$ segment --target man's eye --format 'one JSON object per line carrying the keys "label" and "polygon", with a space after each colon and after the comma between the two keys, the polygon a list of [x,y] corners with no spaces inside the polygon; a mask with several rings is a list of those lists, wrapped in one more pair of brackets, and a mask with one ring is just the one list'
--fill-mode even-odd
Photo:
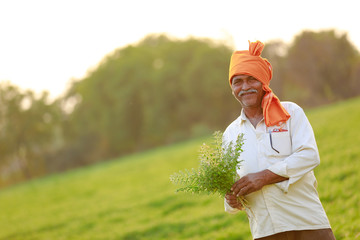
{"label": "man's eye", "polygon": [[233,84],[236,85],[240,84],[241,81],[234,81]]}

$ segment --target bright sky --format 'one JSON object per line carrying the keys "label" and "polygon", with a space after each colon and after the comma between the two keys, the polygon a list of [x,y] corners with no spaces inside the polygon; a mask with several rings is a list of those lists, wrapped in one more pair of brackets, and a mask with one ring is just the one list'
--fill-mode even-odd
{"label": "bright sky", "polygon": [[0,0],[0,81],[8,80],[24,89],[29,88],[37,92],[48,90],[53,97],[60,95],[66,88],[70,79],[78,79],[83,77],[89,69],[94,68],[103,57],[115,49],[138,41],[148,34],[153,33],[167,33],[172,36],[184,38],[190,36],[208,37],[220,40],[231,39],[235,47],[242,50],[248,48],[248,40],[260,40],[265,42],[269,40],[280,39],[289,43],[295,36],[305,29],[313,30],[336,29],[341,33],[346,32],[350,41],[360,50],[360,33],[359,29],[360,17],[357,0],[328,1],[318,0],[304,0],[300,1],[280,0],[261,0],[253,1],[231,0],[215,1],[207,0],[184,0],[180,1],[162,0],[94,0],[30,0]]}

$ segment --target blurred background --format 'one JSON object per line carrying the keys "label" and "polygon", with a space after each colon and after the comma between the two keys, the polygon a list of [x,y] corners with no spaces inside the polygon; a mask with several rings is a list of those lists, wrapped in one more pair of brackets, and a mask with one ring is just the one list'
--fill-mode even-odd
{"label": "blurred background", "polygon": [[262,40],[266,45],[262,55],[270,60],[274,69],[274,76],[270,86],[282,101],[293,101],[306,108],[332,103],[360,95],[360,33],[357,26],[360,20],[355,1],[255,1],[167,1],[163,0],[139,1],[16,1],[0,1],[0,188],[34,178],[83,166],[155,147],[209,134],[216,130],[223,130],[240,112],[239,104],[233,99],[227,79],[230,56],[233,51],[248,49],[248,41]]}

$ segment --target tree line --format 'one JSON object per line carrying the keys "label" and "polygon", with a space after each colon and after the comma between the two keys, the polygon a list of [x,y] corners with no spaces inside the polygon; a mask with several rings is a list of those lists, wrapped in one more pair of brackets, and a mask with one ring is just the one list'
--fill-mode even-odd
{"label": "tree line", "polygon": [[[224,129],[240,112],[240,106],[232,96],[228,81],[229,60],[234,48],[230,44],[218,42],[208,39],[191,38],[182,40],[154,34],[146,37],[137,43],[117,49],[103,58],[101,62],[83,78],[73,81],[68,91],[62,96],[50,102],[47,92],[37,96],[31,91],[24,91],[9,82],[0,82],[0,187],[44,175],[86,165],[154,147],[208,134],[215,130]],[[358,50],[349,42],[347,35],[328,30],[319,32],[305,31],[296,36],[290,44],[279,41],[271,41],[266,43],[263,54],[273,65],[274,75],[270,86],[281,100],[295,101],[304,107],[310,107],[333,102],[360,95],[360,59]]]}

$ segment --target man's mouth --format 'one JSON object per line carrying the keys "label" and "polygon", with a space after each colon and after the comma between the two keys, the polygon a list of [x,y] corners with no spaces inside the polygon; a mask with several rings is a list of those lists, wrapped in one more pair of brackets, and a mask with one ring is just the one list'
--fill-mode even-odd
{"label": "man's mouth", "polygon": [[256,94],[252,92],[250,93],[244,93],[239,96],[244,96],[254,94]]}
{"label": "man's mouth", "polygon": [[257,90],[255,89],[249,89],[251,90],[244,91],[240,91],[238,95],[240,97],[246,95],[257,93]]}

